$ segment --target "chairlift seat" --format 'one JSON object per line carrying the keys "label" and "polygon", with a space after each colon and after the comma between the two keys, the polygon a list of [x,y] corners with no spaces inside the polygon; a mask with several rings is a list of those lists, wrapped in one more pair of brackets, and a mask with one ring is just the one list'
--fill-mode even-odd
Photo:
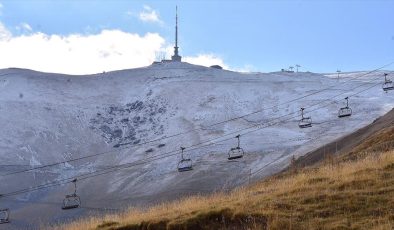
{"label": "chairlift seat", "polygon": [[192,161],[191,159],[182,159],[178,164],[178,172],[182,172],[189,171],[193,170]]}
{"label": "chairlift seat", "polygon": [[338,112],[338,117],[340,118],[347,117],[352,115],[352,111],[351,108],[347,107],[342,107],[344,108],[340,108]]}
{"label": "chairlift seat", "polygon": [[0,209],[0,224],[2,224],[9,223],[9,209]]}
{"label": "chairlift seat", "polygon": [[80,198],[78,195],[74,194],[69,194],[71,195],[66,195],[64,201],[63,199],[63,204],[62,209],[64,210],[77,208],[79,207],[81,203]]}
{"label": "chairlift seat", "polygon": [[392,81],[391,80],[387,80],[382,86],[383,90],[387,92],[387,91],[392,90],[394,90],[394,85]]}
{"label": "chairlift seat", "polygon": [[305,128],[312,127],[312,119],[309,117],[306,117],[302,118],[299,122],[299,127],[301,128]]}
{"label": "chairlift seat", "polygon": [[242,158],[244,154],[244,150],[243,149],[239,147],[234,147],[236,148],[231,148],[229,152],[228,153],[228,160],[232,160]]}

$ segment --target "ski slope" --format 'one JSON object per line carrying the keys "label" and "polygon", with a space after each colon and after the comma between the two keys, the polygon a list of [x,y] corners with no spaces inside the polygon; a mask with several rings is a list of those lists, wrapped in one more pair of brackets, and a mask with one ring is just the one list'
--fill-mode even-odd
{"label": "ski slope", "polygon": [[[295,73],[240,73],[181,63],[161,63],[142,68],[79,76],[44,73],[21,69],[0,69],[0,139],[1,175],[94,154],[100,155],[27,172],[0,177],[0,192],[5,194],[62,179],[79,178],[84,174],[113,168],[120,165],[141,163],[137,165],[79,181],[77,193],[81,196],[82,208],[65,211],[59,209],[65,194],[73,193],[72,183],[6,197],[0,199],[0,208],[7,207],[11,209],[11,222],[8,226],[2,225],[0,229],[36,228],[41,223],[56,223],[91,214],[107,212],[132,206],[145,206],[191,194],[201,194],[232,188],[277,172],[287,166],[292,155],[300,156],[311,150],[367,125],[394,107],[394,92],[384,93],[379,83],[384,79],[382,71],[345,73],[337,80],[337,74]],[[244,158],[228,163],[227,151],[238,144],[233,136],[241,133],[241,146],[246,152]],[[180,158],[180,146],[186,147],[185,155],[193,160],[194,171],[177,173],[177,164]],[[313,127],[306,129],[298,129],[299,109],[305,107],[306,115],[313,118]],[[350,117],[339,119],[337,113],[339,108],[345,106],[345,96],[350,96],[349,102],[354,114]],[[253,113],[240,119],[232,119],[249,113]]]}

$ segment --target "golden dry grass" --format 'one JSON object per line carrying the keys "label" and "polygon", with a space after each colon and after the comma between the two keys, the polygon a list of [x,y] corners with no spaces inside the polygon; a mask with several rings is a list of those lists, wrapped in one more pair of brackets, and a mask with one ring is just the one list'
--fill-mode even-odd
{"label": "golden dry grass", "polygon": [[366,139],[352,150],[346,154],[342,155],[342,159],[347,160],[353,160],[367,154],[367,155],[373,152],[383,152],[391,150],[389,149],[394,149],[394,124],[392,124],[392,125],[372,135]]}
{"label": "golden dry grass", "polygon": [[72,230],[81,229],[220,229],[380,229],[394,229],[394,150],[381,153],[374,152],[369,155],[365,153],[354,161],[349,160],[325,164],[318,167],[301,169],[296,173],[288,173],[284,176],[278,177],[273,177],[244,188],[239,188],[228,194],[218,193],[207,196],[192,196],[174,202],[166,203],[152,207],[147,210],[130,210],[121,214],[90,218],[55,228]]}

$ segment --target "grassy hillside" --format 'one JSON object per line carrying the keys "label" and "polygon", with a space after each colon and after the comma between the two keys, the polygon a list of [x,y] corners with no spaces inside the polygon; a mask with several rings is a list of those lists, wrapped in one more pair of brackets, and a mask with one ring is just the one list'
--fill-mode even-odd
{"label": "grassy hillside", "polygon": [[219,193],[204,197],[194,196],[142,210],[130,210],[122,214],[83,220],[65,226],[57,227],[61,229],[120,229],[124,230],[129,229],[394,229],[394,153],[393,149],[394,133],[394,128],[390,126],[367,138],[350,152],[334,157],[327,157],[325,161],[317,166],[311,166],[300,169],[295,164],[285,173],[228,193]]}

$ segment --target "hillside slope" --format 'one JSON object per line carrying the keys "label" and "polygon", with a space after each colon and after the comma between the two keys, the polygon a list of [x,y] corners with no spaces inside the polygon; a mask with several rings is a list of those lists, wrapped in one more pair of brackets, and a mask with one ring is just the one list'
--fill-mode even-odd
{"label": "hillside slope", "polygon": [[319,166],[309,167],[288,171],[282,174],[234,191],[227,194],[219,193],[208,196],[195,196],[164,204],[144,210],[131,210],[122,214],[90,219],[58,227],[58,229],[98,229],[102,230],[167,229],[278,229],[376,229],[389,230],[394,228],[394,145],[386,145],[387,140],[394,141],[394,110],[371,125],[368,129],[383,127],[379,130],[375,129],[374,133],[358,142],[350,151],[341,153],[329,161],[323,161]]}
{"label": "hillside slope", "polygon": [[[225,191],[257,179],[271,175],[284,169],[293,155],[301,156],[312,150],[365,126],[394,107],[394,93],[386,93],[380,88],[383,77],[383,71],[344,73],[340,81],[330,76],[308,72],[298,73],[261,73],[245,74],[182,63],[167,63],[141,68],[81,76],[44,73],[21,69],[0,69],[0,158],[0,190],[2,194],[9,194],[21,190],[25,192],[0,199],[0,205],[12,209],[11,224],[1,228],[16,229],[37,227],[40,222],[55,223],[67,221],[87,215],[126,209],[130,206],[143,207],[195,194],[206,194],[217,191]],[[65,195],[74,191],[70,180],[78,178],[78,194],[82,200],[82,208],[64,211],[60,208]],[[241,146],[246,152],[245,157],[237,161],[227,161],[227,152],[237,144],[233,137],[241,133]],[[177,169],[181,146],[186,147],[185,155],[193,160],[194,171],[179,173]],[[313,118],[313,128],[303,129],[298,128],[299,111],[301,107],[306,107],[306,115]],[[338,109],[344,106],[346,96],[350,96],[350,105],[353,110],[353,116],[342,119],[337,118]],[[16,174],[4,175],[53,163],[53,166]],[[97,156],[59,164],[55,163],[97,154]],[[46,187],[41,185],[60,181],[56,186]]]}

